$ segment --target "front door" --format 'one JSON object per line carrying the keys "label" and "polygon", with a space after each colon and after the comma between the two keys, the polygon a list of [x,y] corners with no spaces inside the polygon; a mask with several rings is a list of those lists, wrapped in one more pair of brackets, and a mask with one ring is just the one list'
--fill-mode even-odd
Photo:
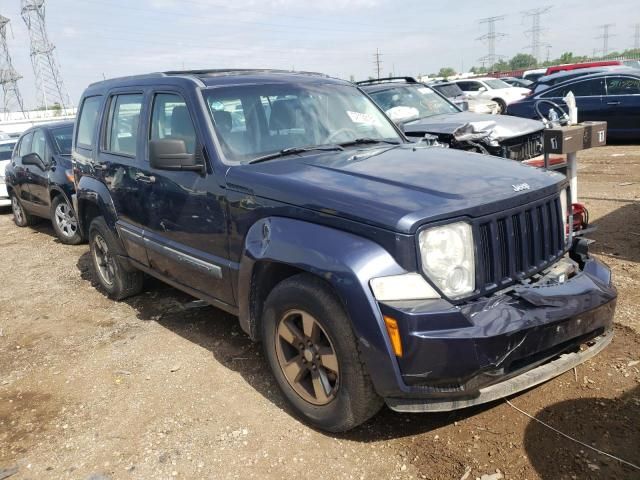
{"label": "front door", "polygon": [[37,128],[34,132],[32,141],[31,152],[36,154],[43,160],[43,166],[33,165],[29,165],[30,175],[29,189],[31,201],[33,204],[34,211],[40,215],[46,217],[50,216],[50,198],[48,186],[49,169],[53,168],[47,143],[46,131]]}
{"label": "front door", "polygon": [[[228,256],[227,229],[224,191],[214,175],[188,171],[173,171],[149,169],[149,195],[145,204],[148,210],[144,234],[149,263],[152,268],[172,280],[229,304],[234,303],[230,279]],[[145,139],[156,139],[168,138],[184,140],[189,153],[200,155],[206,164],[204,154],[188,103],[179,91],[155,91],[150,98],[150,121],[144,123],[150,127]],[[148,144],[147,140],[145,162],[148,166]]]}

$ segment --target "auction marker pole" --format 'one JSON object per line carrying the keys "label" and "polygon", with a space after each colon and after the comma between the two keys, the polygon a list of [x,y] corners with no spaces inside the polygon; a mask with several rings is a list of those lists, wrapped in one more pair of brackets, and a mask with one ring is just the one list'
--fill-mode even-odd
{"label": "auction marker pole", "polygon": [[571,203],[573,204],[578,202],[578,193],[577,170],[577,152],[567,153],[567,175],[570,181]]}

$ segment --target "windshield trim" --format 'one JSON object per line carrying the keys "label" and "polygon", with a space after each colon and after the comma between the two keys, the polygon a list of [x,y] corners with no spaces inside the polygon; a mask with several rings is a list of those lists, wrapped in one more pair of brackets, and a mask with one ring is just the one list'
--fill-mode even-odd
{"label": "windshield trim", "polygon": [[[239,167],[250,165],[251,159],[240,161],[229,159],[225,153],[217,131],[214,125],[213,118],[210,112],[206,95],[210,92],[221,89],[250,86],[273,85],[285,85],[290,82],[283,82],[282,81],[264,81],[247,83],[243,82],[222,85],[218,84],[214,85],[208,85],[197,88],[199,95],[197,95],[198,105],[206,120],[207,129],[215,150],[215,154],[210,156],[212,165],[215,171],[217,165],[224,170],[220,171],[224,177],[229,167]],[[351,83],[337,82],[327,78],[319,78],[311,83],[314,85],[324,85],[345,88],[354,88],[367,98],[372,105],[384,118],[391,126],[399,138],[399,145],[412,143],[397,124],[391,120],[372,98],[359,86]],[[375,144],[370,145],[356,145],[360,149],[376,148]]]}

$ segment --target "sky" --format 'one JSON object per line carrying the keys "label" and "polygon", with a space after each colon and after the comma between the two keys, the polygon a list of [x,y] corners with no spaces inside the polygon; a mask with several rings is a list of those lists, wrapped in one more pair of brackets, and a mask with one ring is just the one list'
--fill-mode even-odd
{"label": "sky", "polygon": [[[457,1],[454,6],[448,1],[410,0],[232,0],[46,0],[46,14],[49,39],[56,47],[56,56],[71,103],[76,103],[85,87],[90,83],[104,78],[166,70],[208,68],[272,68],[322,72],[336,77],[362,79],[375,75],[374,54],[377,48],[381,54],[382,74],[415,75],[437,72],[443,65],[466,71],[487,53],[487,45],[478,39],[488,28],[477,21],[484,17],[505,15],[504,19],[496,24],[496,31],[506,34],[496,43],[496,53],[509,57],[527,50],[530,40],[525,33],[532,20],[523,18],[522,11],[547,4],[507,0]],[[602,47],[600,24],[611,23],[610,50],[632,48],[634,40],[633,24],[640,23],[638,0],[574,0],[550,2],[552,9],[542,17],[542,41],[551,44],[552,59],[567,51],[589,56]],[[36,106],[34,77],[30,61],[28,32],[20,16],[20,0],[0,0],[0,14],[10,18],[9,47],[15,68],[23,76],[18,86],[28,108]]]}

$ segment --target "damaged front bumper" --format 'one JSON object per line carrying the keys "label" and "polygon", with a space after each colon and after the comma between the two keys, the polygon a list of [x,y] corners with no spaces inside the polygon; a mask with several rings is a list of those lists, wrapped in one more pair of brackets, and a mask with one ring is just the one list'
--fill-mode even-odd
{"label": "damaged front bumper", "polygon": [[444,300],[421,302],[395,302],[380,305],[383,314],[397,319],[403,340],[404,354],[398,361],[402,382],[398,392],[384,397],[392,410],[407,412],[448,411],[488,402],[526,389],[555,377],[598,353],[611,340],[613,319],[617,294],[611,283],[610,271],[605,265],[593,259],[586,259],[577,274],[561,283],[521,285],[505,292],[455,307]]}

